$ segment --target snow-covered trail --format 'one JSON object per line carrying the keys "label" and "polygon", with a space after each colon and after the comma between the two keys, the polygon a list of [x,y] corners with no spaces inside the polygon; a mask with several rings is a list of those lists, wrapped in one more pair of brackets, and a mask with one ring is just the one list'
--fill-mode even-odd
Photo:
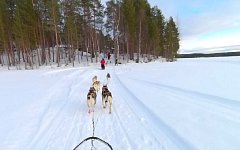
{"label": "snow-covered trail", "polygon": [[[239,128],[240,122],[240,103],[236,101],[232,101],[231,99],[226,99],[210,96],[206,94],[201,94],[190,91],[180,90],[173,87],[171,88],[149,82],[150,86],[145,86],[146,89],[136,88],[148,81],[143,81],[131,82],[132,79],[122,78],[124,83],[126,83],[128,92],[136,93],[134,92],[146,93],[142,95],[136,95],[136,99],[138,99],[138,103],[134,103],[137,104],[142,103],[142,107],[147,107],[141,110],[149,110],[149,114],[147,120],[151,120],[150,124],[154,127],[154,124],[164,138],[171,139],[171,142],[165,145],[172,145],[176,144],[177,148],[173,149],[212,149],[214,144],[214,149],[238,149],[238,140],[235,136],[240,134]],[[155,98],[148,99],[148,95],[155,95]],[[210,145],[207,148],[203,143]],[[193,145],[198,145],[198,147],[194,147]],[[212,139],[213,136],[216,139]]]}
{"label": "snow-covered trail", "polygon": [[[139,122],[142,126],[147,132],[150,136],[148,140],[149,143],[153,143],[151,144],[156,146],[151,148],[150,145],[145,144],[146,148],[155,149],[195,149],[193,145],[190,144],[192,143],[188,143],[180,136],[169,126],[160,118],[155,114],[151,108],[151,105],[154,105],[152,100],[148,98],[149,90],[150,92],[149,87],[141,87],[141,85],[135,86],[135,82],[129,82],[129,83],[134,86],[130,86],[122,81],[119,76],[115,74],[115,80],[117,81],[117,85],[119,93],[122,95],[121,100],[124,100],[127,105],[129,106],[134,118],[139,121]],[[134,94],[134,92],[141,93],[143,94]],[[157,96],[155,100],[158,99],[158,95],[153,94]],[[144,103],[140,100],[143,100],[147,103]],[[140,132],[140,137],[145,135],[142,135]],[[154,101],[156,102],[156,104],[160,102]],[[138,133],[138,130],[134,131]],[[141,143],[143,142],[138,142]]]}
{"label": "snow-covered trail", "polygon": [[[129,105],[127,101],[132,98],[130,93],[126,90],[124,86],[123,87],[117,78],[118,77],[114,70],[114,67],[110,67],[105,70],[99,70],[95,72],[98,77],[103,84],[107,83],[106,82],[106,74],[110,73],[112,78],[108,86],[113,96],[113,110],[112,114],[108,114],[108,109],[104,110],[103,109],[101,104],[100,91],[97,98],[97,105],[94,113],[89,115],[85,113],[80,116],[84,118],[88,124],[83,124],[79,126],[81,130],[86,129],[86,131],[82,132],[87,137],[92,135],[92,119],[93,115],[94,115],[95,127],[95,135],[108,142],[112,145],[113,149],[140,149],[138,150],[145,149],[165,149],[161,143],[161,139],[152,132],[151,126],[148,127],[145,123],[144,118],[139,115],[137,111],[140,111],[134,109]],[[90,144],[85,145],[78,148],[86,149],[90,147]],[[96,142],[95,146],[101,149],[101,145]],[[90,78],[87,82],[91,82]],[[78,138],[83,140],[83,137]]]}
{"label": "snow-covered trail", "polygon": [[[0,128],[0,149],[16,150],[67,150],[72,149],[84,139],[93,135],[93,120],[95,129],[94,135],[111,144],[114,150],[131,150],[135,149],[140,150],[146,149],[151,150],[185,150],[200,149],[237,150],[240,146],[239,142],[240,128],[240,105],[239,96],[234,89],[239,89],[239,81],[236,77],[229,81],[230,73],[239,74],[238,65],[233,63],[230,68],[225,62],[221,64],[220,74],[224,74],[224,76],[213,76],[217,73],[215,61],[200,65],[196,63],[187,62],[185,65],[182,61],[176,63],[128,64],[124,64],[117,66],[109,66],[104,70],[100,70],[98,66],[83,67],[70,69],[45,70],[4,72],[0,74],[0,78],[4,78],[2,83],[5,87],[0,87],[1,95],[0,117],[1,121]],[[92,76],[97,75],[103,86],[106,82],[106,74],[111,73],[111,79],[108,86],[113,96],[113,103],[112,114],[108,114],[108,108],[103,109],[101,99],[101,89],[98,93],[97,102],[94,113],[88,114],[88,110],[86,102],[86,95],[92,83]],[[91,140],[78,147],[78,149],[91,149]],[[219,94],[220,89],[211,90],[217,85],[222,88],[234,81],[233,87],[228,87],[224,89]],[[98,149],[109,149],[104,145],[94,140],[94,146]],[[197,68],[194,66],[202,66],[194,71],[184,74],[188,68]],[[221,70],[223,68],[235,69],[228,74]],[[181,71],[177,72],[173,69],[177,69],[181,65]],[[188,80],[180,80],[183,76],[187,76]],[[7,87],[12,87],[12,90],[6,90]],[[204,72],[205,70],[209,71],[205,76]],[[192,82],[197,78],[199,82]],[[200,72],[204,74],[199,75]],[[178,75],[173,76],[174,73]]]}
{"label": "snow-covered trail", "polygon": [[[62,149],[71,149],[84,139],[92,135],[92,120],[94,115],[95,131],[95,135],[111,144],[114,149],[162,149],[177,148],[174,144],[164,145],[165,138],[159,130],[157,125],[153,125],[157,118],[154,115],[149,122],[147,118],[151,115],[151,111],[146,107],[140,104],[139,101],[133,93],[131,93],[119,79],[118,74],[115,73],[114,67],[110,67],[106,70],[100,70],[95,67],[80,69],[73,69],[58,71],[47,71],[42,74],[43,80],[53,80],[47,89],[41,97],[36,97],[36,100],[29,104],[27,109],[32,111],[26,112],[28,117],[17,127],[9,133],[2,145],[1,148],[6,149],[37,149],[41,150]],[[112,114],[108,114],[108,109],[103,110],[101,102],[101,91],[98,92],[97,103],[94,114],[88,114],[87,112],[86,95],[91,84],[91,78],[96,74],[103,84],[106,83],[106,75],[108,71],[112,77],[108,85],[113,95],[113,110]],[[78,148],[81,149],[87,149],[91,147],[90,142]],[[94,145],[99,148],[104,150],[104,146],[96,141]],[[181,139],[176,140],[173,134],[172,137],[186,148],[189,145],[183,145]]]}
{"label": "snow-covered trail", "polygon": [[68,73],[63,76],[50,88],[49,93],[46,93],[47,98],[46,99],[49,103],[46,108],[43,112],[40,117],[40,121],[39,126],[31,141],[28,146],[28,149],[34,149],[37,147],[40,149],[53,149],[58,148],[56,149],[66,148],[72,141],[72,139],[75,133],[73,129],[79,121],[83,122],[85,118],[78,115],[82,114],[85,110],[80,101],[84,94],[79,91],[89,77],[89,70],[81,71],[77,70],[74,72]]}
{"label": "snow-covered trail", "polygon": [[[139,110],[132,109],[132,106],[129,105],[126,98],[132,98],[130,93],[121,84],[112,66],[105,70],[100,70],[96,67],[91,67],[89,68],[74,69],[55,71],[47,71],[41,74],[42,80],[44,82],[52,80],[47,89],[42,93],[41,97],[35,97],[34,102],[30,99],[25,109],[30,110],[25,112],[27,117],[23,117],[21,124],[11,131],[5,138],[3,144],[1,144],[1,149],[37,149],[41,150],[62,149],[72,149],[80,142],[87,137],[92,136],[92,120],[94,115],[95,129],[95,135],[111,144],[114,149],[160,149],[164,146],[161,143],[161,139],[153,133],[152,129],[146,125],[143,117],[137,115]],[[90,114],[87,113],[86,95],[91,84],[91,79],[96,74],[102,83],[106,83],[106,75],[108,71],[111,75],[112,79],[109,84],[109,88],[112,92],[113,96],[113,110],[112,114],[108,114],[108,109],[103,110],[101,102],[101,91],[98,92],[97,103],[94,114]],[[101,149],[107,148],[96,141],[94,145]],[[78,149],[88,149],[91,147],[89,142]]]}
{"label": "snow-covered trail", "polygon": [[[192,86],[192,89],[176,87],[172,84],[168,84],[152,75],[148,72],[143,73],[142,71],[138,73],[135,68],[134,71],[129,71],[128,74],[120,72],[118,78],[119,82],[124,86],[126,91],[132,95],[132,99],[129,99],[129,103],[135,101],[132,106],[135,110],[139,109],[138,113],[142,116],[147,116],[145,121],[150,123],[152,129],[156,128],[154,133],[160,133],[159,138],[163,138],[163,145],[166,145],[168,149],[238,149],[239,145],[238,141],[239,139],[237,135],[240,135],[240,103],[238,99],[234,99],[236,93],[233,88],[230,96],[230,94],[223,96],[217,96],[209,91],[206,92],[203,90],[199,92],[196,87]],[[126,68],[123,70],[131,70],[130,68]],[[203,80],[199,79],[200,82],[206,80],[206,78]],[[211,76],[211,70],[208,75]],[[174,145],[177,147],[168,147]],[[240,73],[235,70],[238,75]],[[138,75],[133,75],[133,72]],[[140,77],[145,75],[145,78]],[[211,82],[210,87],[213,86]],[[143,93],[141,94],[134,94],[136,93]],[[224,78],[221,75],[220,78]]]}

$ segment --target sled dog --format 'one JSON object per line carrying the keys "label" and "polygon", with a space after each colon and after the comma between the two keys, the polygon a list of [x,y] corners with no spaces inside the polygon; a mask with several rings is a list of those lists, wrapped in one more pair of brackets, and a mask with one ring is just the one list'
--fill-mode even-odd
{"label": "sled dog", "polygon": [[107,85],[103,85],[102,90],[102,98],[103,100],[103,95],[105,90],[109,90],[108,89]]}
{"label": "sled dog", "polygon": [[96,80],[97,82],[97,76],[96,75],[92,78],[92,82],[93,84]]}
{"label": "sled dog", "polygon": [[108,72],[106,77],[107,79],[107,83],[111,82],[110,81],[111,76],[110,75]]}
{"label": "sled dog", "polygon": [[97,97],[95,89],[92,87],[91,86],[87,95],[87,101],[88,109],[88,113],[93,112],[94,112],[94,108],[96,103],[96,95]]}
{"label": "sled dog", "polygon": [[93,86],[97,93],[100,89],[100,81],[95,81],[93,84]]}
{"label": "sled dog", "polygon": [[108,85],[104,85],[102,88],[102,100],[103,108],[106,108],[107,104],[109,107],[109,114],[111,114],[112,100],[112,95],[107,86]]}

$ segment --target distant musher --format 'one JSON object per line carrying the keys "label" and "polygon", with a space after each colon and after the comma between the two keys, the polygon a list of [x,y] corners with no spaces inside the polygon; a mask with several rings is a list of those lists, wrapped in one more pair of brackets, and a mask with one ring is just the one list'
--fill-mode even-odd
{"label": "distant musher", "polygon": [[104,70],[105,68],[105,61],[103,57],[100,63],[101,63],[101,69]]}

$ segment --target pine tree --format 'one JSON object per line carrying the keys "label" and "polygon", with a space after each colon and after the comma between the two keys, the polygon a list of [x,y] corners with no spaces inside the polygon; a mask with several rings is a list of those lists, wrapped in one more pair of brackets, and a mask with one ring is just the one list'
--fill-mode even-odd
{"label": "pine tree", "polygon": [[103,20],[104,16],[104,7],[100,2],[99,0],[94,0],[93,2],[94,8],[93,6],[94,18],[94,24],[95,34],[94,38],[96,43],[95,52],[96,57],[94,58],[96,58],[96,62],[98,62],[97,52],[100,52],[100,45],[101,45],[100,43],[102,35],[103,26],[104,22]]}
{"label": "pine tree", "polygon": [[172,60],[176,57],[178,49],[179,49],[179,43],[180,39],[179,38],[179,34],[178,29],[172,17],[170,17],[166,25],[165,30],[165,37],[166,53],[166,58],[170,60]]}
{"label": "pine tree", "polygon": [[0,41],[2,49],[2,53],[3,52],[7,55],[6,59],[7,57],[8,70],[10,66],[15,65],[15,59],[13,41],[13,35],[12,37],[13,31],[12,32],[13,23],[13,19],[15,8],[15,0],[9,1],[5,0],[1,0],[0,5]]}
{"label": "pine tree", "polygon": [[161,55],[164,47],[164,38],[163,36],[164,32],[165,20],[163,15],[162,14],[160,9],[156,6],[154,6],[151,10],[151,20],[149,21],[150,25],[150,29],[149,30],[150,34],[150,38],[153,43],[153,50],[154,50],[153,54],[158,56]]}
{"label": "pine tree", "polygon": [[119,33],[120,17],[120,3],[119,1],[111,0],[107,2],[106,14],[107,18],[106,25],[105,23],[106,30],[108,34],[113,36],[114,46],[115,64],[119,59],[119,39],[120,31]]}
{"label": "pine tree", "polygon": [[137,48],[138,46],[137,58],[137,62],[139,62],[140,57],[142,49],[142,40],[143,20],[144,20],[146,16],[145,17],[146,5],[146,1],[144,0],[135,0],[135,4],[136,8],[135,6],[136,9],[135,9],[137,16],[136,20],[137,19],[138,28],[137,32],[138,42]]}
{"label": "pine tree", "polygon": [[76,15],[77,9],[77,5],[76,0],[67,0],[69,1],[64,1],[62,5],[63,5],[64,16],[64,22],[65,22],[63,31],[65,36],[64,41],[64,45],[66,46],[64,50],[65,50],[65,61],[67,66],[68,62],[72,63],[74,67],[75,55],[75,49],[77,49],[78,45],[78,41],[77,36],[78,38],[77,33],[78,35],[76,23],[77,21],[77,13]]}
{"label": "pine tree", "polygon": [[[123,0],[122,8],[123,12],[124,25],[126,26],[125,40],[127,44],[126,48],[127,50],[127,55],[130,54],[130,59],[133,59],[133,51],[136,40],[136,16],[134,2],[133,0]],[[128,62],[128,58],[127,56],[127,60]]]}
{"label": "pine tree", "polygon": [[[91,11],[92,6],[90,1],[88,0],[81,0],[80,2],[82,17],[83,15],[83,24],[82,29],[84,33],[83,34],[83,40],[84,38],[83,43],[85,44],[83,44],[87,54],[88,54],[90,50],[92,55],[93,55],[93,50],[89,48],[91,48],[91,41],[92,33],[91,22],[92,18]],[[89,61],[88,59],[88,55],[86,55],[87,62]],[[93,62],[92,56],[91,58],[91,62]]]}
{"label": "pine tree", "polygon": [[[56,46],[57,50],[57,53],[56,60],[59,68],[60,64],[60,47],[59,49],[60,41],[61,41],[59,33],[60,33],[60,28],[59,30],[60,22],[60,6],[59,1],[51,0],[44,0],[44,5],[45,3],[47,14],[48,12],[47,20],[46,20],[49,27],[50,32],[53,31],[54,33],[54,42],[52,46]],[[53,57],[53,62],[54,60],[54,55]]]}
{"label": "pine tree", "polygon": [[3,1],[0,1],[0,53],[3,53],[5,48],[5,46],[4,46],[6,42],[5,35],[5,30],[6,30],[5,28],[6,22],[5,22],[7,17],[6,14],[6,10],[7,6],[5,0],[1,0]]}

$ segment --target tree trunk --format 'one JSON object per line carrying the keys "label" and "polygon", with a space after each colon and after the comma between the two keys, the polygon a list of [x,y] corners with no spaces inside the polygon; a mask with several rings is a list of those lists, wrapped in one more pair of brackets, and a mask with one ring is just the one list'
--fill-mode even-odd
{"label": "tree trunk", "polygon": [[140,18],[140,23],[139,32],[139,36],[138,49],[137,62],[141,61],[140,60],[141,50],[141,32],[142,28],[141,30],[142,22]]}
{"label": "tree trunk", "polygon": [[0,55],[0,62],[1,66],[3,66],[2,55],[1,53]]}
{"label": "tree trunk", "polygon": [[10,65],[9,56],[6,50],[6,48],[4,48],[5,54],[7,55],[6,59],[7,59],[8,70],[10,70]]}

